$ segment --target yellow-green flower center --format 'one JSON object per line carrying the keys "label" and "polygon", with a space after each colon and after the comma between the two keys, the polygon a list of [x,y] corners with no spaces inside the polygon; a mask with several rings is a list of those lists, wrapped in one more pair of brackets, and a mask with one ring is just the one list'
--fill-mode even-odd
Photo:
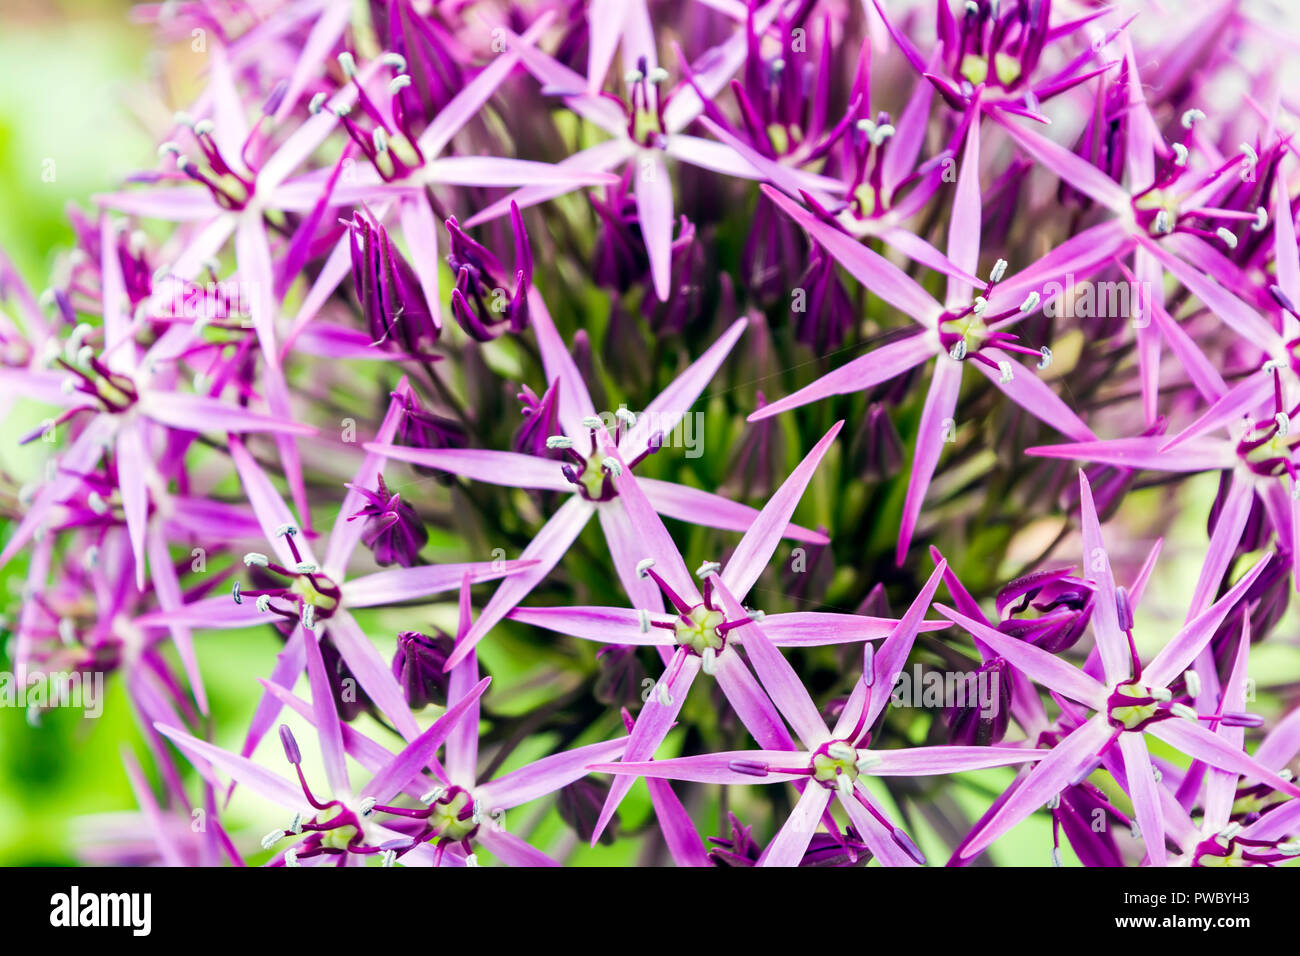
{"label": "yellow-green flower center", "polygon": [[711,648],[716,652],[721,651],[725,645],[725,636],[716,629],[726,621],[724,613],[717,610],[711,610],[702,604],[692,609],[685,619],[679,617],[675,625],[675,638],[678,645],[689,648],[702,656],[706,650]]}
{"label": "yellow-green flower center", "polygon": [[[1130,731],[1137,730],[1157,714],[1159,707],[1158,701],[1131,705],[1111,705],[1109,714],[1112,724],[1119,725]],[[1152,697],[1151,689],[1135,681],[1116,686],[1114,693],[1123,697],[1143,699]]]}

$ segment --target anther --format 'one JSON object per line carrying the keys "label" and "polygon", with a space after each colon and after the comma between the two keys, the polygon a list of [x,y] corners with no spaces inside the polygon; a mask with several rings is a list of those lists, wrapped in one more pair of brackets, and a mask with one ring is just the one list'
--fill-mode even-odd
{"label": "anther", "polygon": [[352,79],[357,74],[357,68],[355,59],[352,53],[344,51],[338,55],[337,60],[345,77]]}
{"label": "anther", "polygon": [[1201,696],[1202,685],[1198,673],[1193,670],[1189,670],[1184,673],[1184,680],[1187,693],[1194,698]]}
{"label": "anther", "polygon": [[546,448],[553,449],[566,450],[574,447],[574,441],[566,436],[551,436],[546,439]]}
{"label": "anther", "polygon": [[652,558],[645,558],[638,562],[635,568],[638,578],[645,578],[649,569],[653,568],[655,563]]}
{"label": "anther", "polygon": [[243,557],[243,563],[247,566],[267,567],[269,564],[269,559],[267,555],[259,552],[248,552]]}
{"label": "anther", "polygon": [[266,613],[270,611],[270,596],[265,594],[264,594],[257,597],[256,606],[259,612]]}
{"label": "anther", "polygon": [[1221,226],[1216,229],[1216,235],[1231,249],[1236,249],[1238,242],[1237,238],[1233,232],[1225,227]]}
{"label": "anther", "polygon": [[612,456],[607,456],[602,459],[602,467],[612,475],[616,477],[621,476],[623,472],[622,466],[618,459]]}
{"label": "anther", "polygon": [[585,416],[582,420],[583,427],[590,430],[594,430],[602,426],[602,421],[600,417],[592,415],[593,416]]}
{"label": "anther", "polygon": [[1035,311],[1039,306],[1041,302],[1041,295],[1036,291],[1031,291],[1022,303],[1020,307],[1020,311],[1027,314]]}
{"label": "anther", "polygon": [[299,529],[295,524],[287,523],[278,527],[275,532],[275,536],[279,537],[288,536],[295,536],[299,533]]}
{"label": "anther", "polygon": [[1187,705],[1180,702],[1176,702],[1169,705],[1170,711],[1176,715],[1192,721],[1196,721],[1200,718],[1195,710]]}
{"label": "anther", "polygon": [[1013,367],[1009,361],[1003,360],[998,363],[1001,384],[1007,384],[1013,381],[1014,375]]}
{"label": "anther", "polygon": [[372,815],[377,801],[374,797],[367,797],[360,802],[358,809],[361,817],[368,817]]}
{"label": "anther", "polygon": [[644,609],[638,609],[638,617],[640,632],[644,634],[649,632],[651,628],[651,622],[649,612]]}
{"label": "anther", "polygon": [[419,797],[420,802],[427,805],[432,804],[441,799],[446,792],[446,788],[440,786],[432,789]]}
{"label": "anther", "polygon": [[1174,165],[1181,168],[1186,166],[1188,160],[1189,152],[1186,146],[1181,143],[1175,143],[1172,147],[1175,154]]}
{"label": "anther", "polygon": [[697,577],[701,579],[707,578],[711,574],[720,572],[722,567],[720,563],[715,561],[704,561],[695,572]]}
{"label": "anther", "polygon": [[379,62],[394,69],[397,73],[401,74],[406,72],[407,66],[406,58],[397,52],[390,51],[382,54],[379,58]]}
{"label": "anther", "polygon": [[1206,118],[1206,114],[1198,108],[1192,108],[1187,110],[1182,115],[1180,121],[1183,128],[1190,130],[1195,123]]}
{"label": "anther", "polygon": [[1008,265],[1007,259],[999,258],[995,263],[990,273],[989,278],[990,283],[995,283],[1000,282],[1005,275]]}
{"label": "anther", "polygon": [[1268,226],[1268,214],[1265,207],[1259,206],[1256,210],[1256,217],[1251,227],[1254,232],[1261,232]]}
{"label": "anther", "polygon": [[659,703],[663,706],[667,707],[673,705],[673,699],[665,680],[662,680],[656,684],[656,693]]}
{"label": "anther", "polygon": [[235,580],[233,585],[232,596],[235,604],[242,605],[243,601],[241,593],[241,584],[239,580]]}
{"label": "anther", "polygon": [[1040,351],[1041,357],[1036,366],[1039,370],[1043,370],[1047,368],[1051,365],[1053,358],[1053,354],[1050,348],[1046,346],[1041,346]]}
{"label": "anther", "polygon": [[313,95],[308,105],[309,113],[314,116],[320,113],[329,96],[325,92],[321,91]]}
{"label": "anther", "polygon": [[275,830],[266,834],[261,841],[261,845],[264,850],[269,850],[285,836],[284,831],[280,830]]}

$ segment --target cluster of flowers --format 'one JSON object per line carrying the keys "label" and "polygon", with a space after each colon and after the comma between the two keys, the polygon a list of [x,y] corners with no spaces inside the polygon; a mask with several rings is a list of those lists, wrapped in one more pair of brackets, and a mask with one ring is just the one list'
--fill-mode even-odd
{"label": "cluster of flowers", "polygon": [[[110,671],[136,711],[154,771],[126,762],[141,807],[139,843],[108,858],[215,864],[555,865],[618,838],[636,842],[643,861],[705,866],[968,863],[980,860],[1097,865],[1274,865],[1300,855],[1300,712],[1287,685],[1257,687],[1247,673],[1252,646],[1279,642],[1300,552],[1300,265],[1290,187],[1299,170],[1276,30],[1229,0],[1182,4],[1179,18],[1061,0],[482,0],[176,0],[137,8],[161,38],[207,57],[204,91],[161,137],[157,164],[73,219],[78,244],[41,297],[0,264],[0,407],[30,399],[58,410],[25,440],[56,446],[43,481],[15,491],[0,563],[25,562],[26,586],[7,623],[16,675]],[[1165,529],[1205,472],[1221,477],[1191,597],[1139,613]],[[245,678],[261,699],[241,726],[211,720],[199,653],[234,628],[262,628],[275,665]],[[895,688],[924,670],[993,692],[901,708]],[[224,811],[232,787],[282,805],[287,826],[251,836]],[[563,820],[551,834],[505,822],[505,812],[538,800]],[[1037,857],[1000,857],[1001,838],[1036,816]],[[455,633],[430,626],[431,602],[459,595]],[[312,729],[309,765],[285,719]],[[1137,522],[1124,504],[1159,501]]]}

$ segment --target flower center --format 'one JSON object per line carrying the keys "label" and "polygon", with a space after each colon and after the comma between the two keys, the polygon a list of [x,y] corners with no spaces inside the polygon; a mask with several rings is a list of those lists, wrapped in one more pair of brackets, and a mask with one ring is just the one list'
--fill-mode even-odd
{"label": "flower center", "polygon": [[1113,726],[1129,731],[1139,731],[1152,722],[1168,714],[1161,714],[1160,701],[1147,686],[1135,681],[1117,685],[1108,702],[1108,713],[1109,721]]}
{"label": "flower center", "polygon": [[704,604],[700,604],[691,609],[688,614],[680,616],[673,626],[677,645],[686,647],[702,657],[707,648],[719,652],[725,647],[726,639],[725,634],[717,629],[727,621],[723,611],[711,609]]}
{"label": "flower center", "polygon": [[812,756],[811,765],[813,779],[828,789],[851,790],[860,773],[859,755],[857,749],[847,740],[835,740],[822,745]]}

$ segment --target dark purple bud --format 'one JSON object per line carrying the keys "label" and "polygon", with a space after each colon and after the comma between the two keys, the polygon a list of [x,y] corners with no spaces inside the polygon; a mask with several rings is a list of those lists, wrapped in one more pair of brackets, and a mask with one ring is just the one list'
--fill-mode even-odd
{"label": "dark purple bud", "polygon": [[[580,839],[589,845],[595,832],[595,827],[609,791],[609,784],[588,775],[562,788],[558,795],[556,808],[562,820],[572,828]],[[601,834],[599,841],[602,845],[611,845],[616,839],[615,827],[607,827]]]}
{"label": "dark purple bud", "polygon": [[489,341],[508,329],[517,333],[527,328],[529,315],[528,293],[531,286],[533,265],[531,250],[518,207],[511,203],[511,222],[515,248],[514,271],[507,272],[495,255],[486,247],[468,236],[452,216],[445,224],[450,236],[450,249],[446,260],[456,277],[456,284],[451,295],[451,311],[457,322],[471,338],[482,342]]}
{"label": "dark purple bud", "polygon": [[445,706],[449,676],[444,671],[444,667],[454,648],[454,639],[440,631],[435,638],[411,630],[398,634],[397,646],[392,663],[392,671],[413,710],[419,710],[431,704]]}
{"label": "dark purple bud", "polygon": [[547,438],[563,434],[558,422],[558,400],[560,383],[557,378],[540,398],[525,384],[517,397],[522,404],[523,423],[516,432],[512,444],[513,449],[521,454],[560,459],[564,457],[560,450],[547,448]]}
{"label": "dark purple bud", "polygon": [[639,707],[641,703],[642,683],[649,675],[639,659],[636,646],[620,645],[605,645],[598,650],[596,657],[598,672],[593,690],[596,699],[607,706],[621,705]]}
{"label": "dark purple bud", "polygon": [[994,658],[961,678],[955,686],[957,697],[944,711],[949,739],[954,745],[983,746],[999,743],[1005,736],[1009,722],[1014,681],[1012,668],[1001,658]]}
{"label": "dark purple bud", "polygon": [[320,642],[322,660],[340,718],[349,723],[362,713],[372,709],[372,702],[342,657],[334,643],[327,634]]}
{"label": "dark purple bud", "polygon": [[874,402],[868,409],[854,437],[849,451],[856,471],[864,480],[881,481],[891,478],[899,472],[903,459],[903,448],[900,436],[885,405]]}
{"label": "dark purple bud", "polygon": [[385,567],[396,563],[408,568],[418,563],[418,553],[428,541],[427,530],[415,510],[398,495],[390,494],[382,476],[378,474],[376,492],[348,484],[349,489],[358,491],[368,501],[361,509],[347,517],[348,522],[363,517],[365,521],[361,537],[362,542],[371,549],[378,564]]}
{"label": "dark purple bud", "polygon": [[407,392],[401,398],[405,406],[402,418],[398,425],[397,438],[400,443],[411,447],[429,449],[457,448],[466,447],[467,441],[464,426],[456,420],[425,409],[413,393]]}
{"label": "dark purple bud", "polygon": [[707,839],[711,846],[708,855],[711,862],[720,867],[747,867],[755,865],[761,855],[761,849],[752,838],[752,828],[741,823],[734,813],[728,812],[728,835],[724,837],[711,837]]}
{"label": "dark purple bud", "polygon": [[438,330],[433,321],[430,309],[413,269],[392,243],[385,228],[367,211],[358,211],[347,224],[350,232],[352,265],[354,286],[373,344],[423,357],[437,340]]}

